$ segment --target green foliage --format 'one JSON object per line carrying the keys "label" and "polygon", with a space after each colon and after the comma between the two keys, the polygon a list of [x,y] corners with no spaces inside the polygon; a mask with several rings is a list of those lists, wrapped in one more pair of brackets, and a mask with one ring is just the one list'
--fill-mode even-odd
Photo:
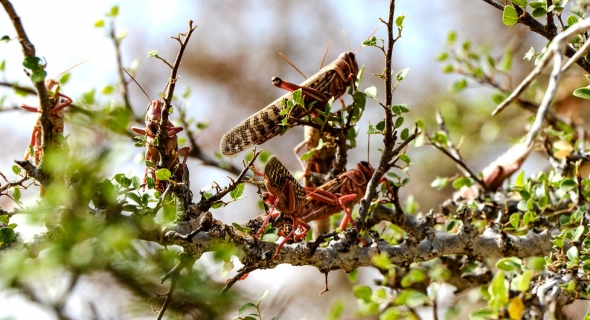
{"label": "green foliage", "polygon": [[516,25],[518,22],[518,15],[515,8],[509,5],[507,5],[506,7],[505,5],[503,12],[502,21],[505,25],[509,26]]}
{"label": "green foliage", "polygon": [[[261,320],[263,319],[261,315],[260,309],[260,305],[263,299],[269,294],[269,290],[265,290],[259,299],[256,304],[250,302],[244,304],[239,308],[238,312],[238,316],[237,316],[232,319],[249,320],[253,320],[257,319]],[[251,313],[244,317],[242,317],[239,315],[243,313],[247,310],[248,310],[253,308],[256,309],[256,313]],[[278,320],[278,317],[274,317],[270,320]]]}

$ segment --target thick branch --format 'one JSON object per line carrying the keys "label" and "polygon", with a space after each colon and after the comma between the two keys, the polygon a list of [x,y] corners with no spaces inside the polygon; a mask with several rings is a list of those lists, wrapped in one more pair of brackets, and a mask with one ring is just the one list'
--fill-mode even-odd
{"label": "thick branch", "polygon": [[264,269],[273,268],[281,264],[286,263],[296,266],[315,266],[322,272],[333,270],[342,269],[348,272],[360,267],[373,265],[373,256],[382,252],[387,252],[392,263],[399,265],[408,265],[414,262],[425,261],[451,254],[472,256],[481,259],[492,256],[512,256],[522,258],[534,256],[548,256],[552,249],[551,236],[548,231],[542,231],[538,233],[530,230],[525,236],[516,236],[499,232],[489,227],[480,235],[471,227],[464,227],[456,234],[437,232],[432,237],[419,242],[407,240],[398,245],[389,245],[384,242],[368,247],[360,247],[356,245],[350,245],[351,237],[345,233],[340,234],[338,240],[331,241],[327,248],[317,248],[314,254],[310,257],[311,246],[307,243],[300,243],[283,246],[279,255],[271,259],[277,248],[277,244],[260,242],[238,235],[233,227],[220,224],[214,224],[214,228],[207,232],[200,232],[196,234],[189,240],[184,236],[173,231],[168,232],[165,237],[169,244],[175,244],[183,247],[184,251],[192,255],[197,259],[205,252],[216,250],[221,243],[230,243],[236,246],[240,251],[239,257],[240,261],[250,268]]}

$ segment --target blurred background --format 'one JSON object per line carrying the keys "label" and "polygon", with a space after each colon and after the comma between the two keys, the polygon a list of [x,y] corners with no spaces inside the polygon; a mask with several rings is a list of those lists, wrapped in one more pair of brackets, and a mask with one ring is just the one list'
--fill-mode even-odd
{"label": "blurred background", "polygon": [[[139,61],[136,79],[153,99],[163,90],[169,75],[169,68],[160,61],[146,58],[148,50],[158,49],[158,55],[172,62],[178,49],[177,42],[169,38],[187,30],[189,19],[198,26],[191,39],[182,62],[176,93],[180,94],[190,87],[187,113],[198,121],[209,123],[209,127],[198,134],[197,141],[204,152],[212,156],[218,150],[221,136],[245,118],[285,93],[271,85],[273,75],[295,83],[305,80],[278,55],[282,51],[307,77],[319,70],[327,44],[331,44],[324,66],[344,51],[355,50],[380,25],[379,18],[387,19],[389,1],[177,1],[171,2],[134,0],[120,3],[115,25],[117,32],[127,33],[121,45],[123,63],[126,68]],[[459,94],[450,94],[450,88],[461,76],[443,73],[436,57],[447,48],[447,34],[454,29],[460,43],[468,39],[473,47],[488,47],[493,58],[501,59],[507,46],[512,49],[514,58],[509,87],[515,86],[532,67],[532,63],[521,59],[532,45],[539,52],[546,41],[537,35],[529,34],[524,26],[505,27],[501,22],[501,12],[482,1],[398,1],[395,15],[406,14],[404,29],[394,48],[394,72],[410,67],[410,72],[394,93],[393,103],[407,103],[411,111],[404,124],[409,127],[417,118],[424,119],[428,133],[436,130],[434,110],[441,110],[456,142],[463,138],[462,156],[478,172],[523,134],[527,113],[514,107],[493,118],[489,115],[495,106],[490,97],[494,90],[472,82]],[[46,59],[48,76],[53,77],[80,61],[90,60],[71,71],[71,79],[61,90],[75,100],[93,88],[100,90],[119,81],[114,48],[104,29],[92,27],[116,2],[46,1],[12,1],[39,56]],[[356,305],[346,273],[340,271],[330,272],[330,291],[318,297],[325,278],[314,268],[281,265],[277,269],[256,271],[233,287],[249,301],[256,301],[266,288],[271,292],[263,303],[263,315],[285,319],[323,319],[337,301],[352,318]],[[436,207],[454,191],[449,187],[441,191],[428,187],[437,176],[451,176],[458,172],[453,163],[433,148],[411,146],[408,153],[414,163],[409,172],[412,181],[402,192],[403,199],[411,195],[422,213]],[[3,147],[0,156],[0,171],[9,173],[14,159],[21,158],[28,144],[36,114],[17,110],[0,112],[0,135]],[[77,299],[91,299],[102,316],[116,318],[129,316],[130,302],[141,303],[122,287],[109,284],[108,276],[97,274],[85,278]],[[114,148],[118,156],[112,158],[108,175],[120,172],[143,176],[143,163],[137,158],[144,152],[123,136],[116,140],[95,136],[89,141],[77,141],[89,149]],[[247,185],[246,199],[235,205],[213,211],[214,217],[226,223],[242,223],[261,213],[255,188]],[[292,150],[302,140],[303,128],[295,128],[263,145],[263,149],[279,156],[291,171],[301,170]],[[18,41],[0,44],[0,59],[7,62],[1,81],[30,85],[21,65],[22,53]],[[379,99],[383,100],[382,82],[371,74],[380,74],[384,67],[383,54],[375,48],[361,48],[357,55],[358,65],[366,65],[361,89],[376,85]],[[52,318],[51,312],[0,292],[0,317],[35,315],[36,319]],[[197,195],[200,188],[215,181],[226,186],[228,172],[203,165],[196,159],[188,159],[193,192]],[[349,154],[349,168],[367,157],[367,127],[380,121],[383,112],[376,103],[369,101],[357,141],[360,146]],[[14,95],[10,88],[0,88],[3,109],[26,103],[36,105],[36,98]],[[134,112],[141,116],[149,101],[134,84],[129,84]],[[222,266],[208,255],[197,261],[214,280],[223,281],[219,271]],[[0,13],[0,35],[15,36],[14,28],[5,13]],[[382,143],[377,135],[370,142],[370,162],[377,163]],[[529,173],[545,166],[534,153],[524,165]],[[372,283],[375,270],[360,270],[357,282]],[[151,310],[135,306],[133,316],[152,318]],[[86,313],[75,300],[69,307],[83,318]],[[107,104],[111,99],[121,103],[120,94],[97,97]],[[72,134],[89,129],[66,125],[66,134]],[[239,167],[245,152],[230,160]],[[13,204],[0,199],[0,206],[8,211]],[[374,35],[384,39],[386,28],[381,27]],[[30,228],[30,236],[42,229],[38,225]],[[440,304],[443,308],[455,302],[448,299]],[[229,319],[237,313],[228,312]]]}

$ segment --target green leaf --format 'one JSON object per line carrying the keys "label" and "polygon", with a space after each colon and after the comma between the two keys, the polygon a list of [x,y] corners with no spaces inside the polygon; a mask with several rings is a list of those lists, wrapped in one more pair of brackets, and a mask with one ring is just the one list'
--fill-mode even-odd
{"label": "green leaf", "polygon": [[533,57],[534,59],[535,54],[535,50],[534,47],[531,47],[527,52],[523,58],[524,60],[531,61]]}
{"label": "green leaf", "polygon": [[579,240],[584,233],[584,226],[580,225],[574,231],[572,238],[572,240],[577,241]]}
{"label": "green leaf", "polygon": [[578,22],[578,17],[574,15],[570,15],[567,19],[567,24],[568,26],[572,26],[574,24]]}
{"label": "green leaf", "polygon": [[547,14],[547,10],[544,8],[535,8],[532,13],[533,17],[542,17],[546,15]]}
{"label": "green leaf", "polygon": [[510,26],[514,25],[518,23],[518,15],[515,8],[509,5],[507,5],[506,7],[505,5],[503,12],[502,21],[505,25]]}
{"label": "green leaf", "polygon": [[532,271],[530,270],[525,270],[522,275],[517,276],[512,280],[510,285],[513,290],[515,290],[523,292],[527,292],[530,286],[530,282],[532,278]]}
{"label": "green leaf", "polygon": [[119,12],[119,8],[118,5],[112,6],[110,12],[105,15],[108,17],[114,18],[117,17]]}
{"label": "green leaf", "polygon": [[12,189],[12,194],[15,201],[19,201],[21,197],[21,192],[19,187],[18,186],[14,186]]}
{"label": "green leaf", "polygon": [[15,164],[16,165],[12,165],[12,172],[15,173],[15,174],[20,176],[21,174],[21,167]]}
{"label": "green leaf", "polygon": [[28,56],[30,57],[25,57],[25,59],[23,61],[23,66],[26,68],[34,71],[43,69],[43,67],[41,64],[41,60],[39,57],[33,56]]}
{"label": "green leaf", "polygon": [[100,28],[104,27],[105,23],[103,19],[101,19],[99,20],[94,23],[94,27]]}
{"label": "green leaf", "polygon": [[63,85],[67,84],[71,76],[71,73],[68,72],[64,74],[58,79],[58,82],[62,85]]}
{"label": "green leaf", "polygon": [[354,269],[349,273],[347,275],[349,282],[352,283],[356,282],[356,281],[358,277],[358,269]]}
{"label": "green leaf", "polygon": [[156,170],[155,175],[157,179],[163,181],[167,181],[170,179],[171,175],[171,171],[165,168],[163,168],[161,169]]}
{"label": "green leaf", "polygon": [[412,268],[402,279],[401,284],[402,287],[408,287],[412,285],[413,284],[422,282],[426,280],[426,275],[424,271],[420,269],[416,268]]}
{"label": "green leaf", "polygon": [[[278,234],[274,233],[265,233],[262,238],[262,241],[265,242],[271,243],[275,243],[279,238]],[[273,229],[277,229],[275,228],[270,228]],[[275,231],[278,232],[278,231],[279,230]]]}
{"label": "green leaf", "polygon": [[314,149],[311,150],[301,155],[300,159],[304,161],[308,160],[312,158],[316,150]]}
{"label": "green leaf", "polygon": [[577,184],[575,181],[576,180],[571,179],[567,178],[569,179],[564,179],[560,184],[560,188],[566,191],[569,191],[575,188],[576,188]]}
{"label": "green leaf", "polygon": [[524,171],[520,171],[516,177],[515,182],[515,186],[519,187],[523,187],[524,185]]}
{"label": "green leaf", "polygon": [[447,52],[443,52],[439,54],[435,59],[438,61],[444,61],[448,59],[449,58],[449,54]]}
{"label": "green leaf", "polygon": [[453,45],[456,40],[457,36],[457,35],[455,31],[450,31],[447,37],[447,44],[448,46]]}
{"label": "green leaf", "polygon": [[450,232],[457,227],[460,223],[460,222],[456,220],[451,220],[453,221],[450,221],[446,228],[448,232]]}
{"label": "green leaf", "polygon": [[545,268],[545,259],[542,257],[532,257],[527,259],[526,260],[526,265],[531,269],[534,271],[543,271]]}
{"label": "green leaf", "polygon": [[9,244],[13,242],[16,236],[16,235],[13,229],[12,228],[4,227],[5,228],[0,228],[0,246],[2,245]]}
{"label": "green leaf", "polygon": [[445,132],[443,131],[436,131],[431,139],[435,142],[438,143],[443,146],[446,146],[448,143],[448,138]]}
{"label": "green leaf", "polygon": [[400,134],[400,138],[403,140],[404,140],[408,139],[409,135],[409,130],[408,128],[404,128]]}
{"label": "green leaf", "polygon": [[451,88],[451,92],[453,93],[457,93],[461,91],[467,87],[467,80],[464,78],[454,82]]}
{"label": "green leaf", "polygon": [[8,215],[0,215],[0,224],[7,225],[9,221],[9,219]]}
{"label": "green leaf", "polygon": [[6,43],[10,41],[10,37],[7,35],[5,35],[0,38],[0,42],[2,42]]}
{"label": "green leaf", "polygon": [[240,225],[237,223],[233,222],[232,225],[232,226],[238,230],[244,232],[244,233],[248,233],[252,230],[250,228],[244,227]]}
{"label": "green leaf", "polygon": [[441,68],[441,71],[444,73],[452,73],[455,69],[453,65],[449,64],[446,65]]}
{"label": "green leaf", "polygon": [[521,6],[519,7],[525,8],[527,5],[527,0],[512,0],[511,2],[516,5]]}
{"label": "green leaf", "polygon": [[518,213],[514,213],[510,216],[509,221],[512,227],[516,229],[519,227],[520,221],[520,216]]}
{"label": "green leaf", "polygon": [[372,289],[368,286],[364,285],[355,285],[353,288],[353,294],[354,294],[356,298],[360,299],[367,303],[371,302]]}
{"label": "green leaf", "polygon": [[447,186],[449,179],[446,177],[437,177],[431,184],[430,186],[439,190],[440,190]]}
{"label": "green leaf", "polygon": [[411,68],[405,68],[398,72],[395,77],[397,81],[403,81],[406,76],[410,69]]}
{"label": "green leaf", "polygon": [[403,117],[399,117],[397,118],[396,119],[394,125],[395,128],[398,128],[402,126],[404,121],[404,118]]}
{"label": "green leaf", "polygon": [[573,93],[574,96],[585,99],[590,100],[590,87],[583,87],[575,90]]}
{"label": "green leaf", "polygon": [[416,120],[416,124],[419,129],[422,130],[423,130],[425,126],[424,121],[420,118]]}
{"label": "green leaf", "polygon": [[271,156],[270,152],[263,150],[260,154],[258,158],[263,164],[267,163]]}
{"label": "green leaf", "polygon": [[528,4],[534,9],[541,8],[545,8],[546,6],[546,1],[544,0],[543,1],[539,1],[531,2]]}
{"label": "green leaf", "polygon": [[258,308],[260,304],[263,299],[269,294],[269,290],[265,290],[259,299],[256,305]]}
{"label": "green leaf", "polygon": [[38,83],[39,82],[43,82],[44,80],[47,76],[47,72],[43,70],[39,70],[41,71],[34,71],[31,75],[31,81]]}
{"label": "green leaf", "polygon": [[488,288],[488,291],[491,297],[490,301],[488,302],[488,306],[494,310],[499,311],[508,301],[508,292],[505,281],[505,276],[503,272],[497,272],[490,285]]}
{"label": "green leaf", "polygon": [[519,193],[522,199],[526,201],[528,201],[531,197],[531,196],[528,191],[527,191],[523,189],[524,190],[520,190]]}
{"label": "green leaf", "polygon": [[405,19],[405,15],[403,13],[396,17],[395,21],[396,27],[401,28],[403,28],[403,23]]}
{"label": "green leaf", "polygon": [[413,308],[421,306],[431,300],[428,297],[428,296],[416,290],[410,289],[405,289],[400,292],[394,301],[396,304],[401,305],[407,306]]}
{"label": "green leaf", "polygon": [[[576,246],[572,246],[567,252],[566,254],[568,258],[568,260],[573,261],[577,261],[578,255],[579,257],[578,249]],[[0,230],[1,232],[1,228]]]}
{"label": "green leaf", "polygon": [[362,42],[362,46],[373,46],[371,47],[377,46],[378,37],[373,36],[372,37],[367,39]]}
{"label": "green leaf", "polygon": [[517,205],[517,209],[523,212],[527,212],[528,210],[527,205],[527,201],[519,201],[519,203]]}
{"label": "green leaf", "polygon": [[389,255],[385,252],[381,252],[381,253],[372,257],[373,263],[376,267],[381,269],[386,270],[390,269],[393,265],[390,260]]}
{"label": "green leaf", "polygon": [[463,186],[470,187],[473,183],[470,178],[465,177],[461,177],[452,182],[454,183],[452,184],[453,188],[458,189],[462,188]]}
{"label": "green leaf", "polygon": [[374,99],[376,97],[377,93],[377,88],[374,86],[372,86],[368,88],[363,92],[367,95],[366,96],[372,99]]}
{"label": "green leaf", "polygon": [[513,257],[506,257],[508,258],[503,258],[499,260],[496,264],[496,267],[501,270],[507,272],[515,271],[516,272],[520,272],[522,268],[521,261],[519,258]]}
{"label": "green leaf", "polygon": [[492,319],[495,314],[496,313],[492,310],[488,308],[484,308],[473,311],[469,315],[469,319],[472,320],[483,320]]}
{"label": "green leaf", "polygon": [[256,305],[253,303],[246,303],[240,307],[238,311],[238,315],[251,308],[256,308]]}
{"label": "green leaf", "polygon": [[409,156],[406,154],[399,154],[399,159],[403,161],[408,164],[410,164],[411,160]]}
{"label": "green leaf", "polygon": [[105,86],[104,86],[101,92],[105,95],[109,95],[113,93],[115,90],[115,88],[111,85],[107,85]]}
{"label": "green leaf", "polygon": [[428,276],[433,280],[442,282],[447,280],[451,278],[452,274],[450,270],[446,267],[442,265],[437,265],[428,271]]}
{"label": "green leaf", "polygon": [[533,212],[532,211],[528,211],[524,214],[523,218],[523,222],[524,226],[528,226],[529,224],[530,223],[535,221],[535,217]]}
{"label": "green leaf", "polygon": [[245,186],[245,184],[243,183],[238,183],[240,184],[236,185],[235,189],[232,191],[230,193],[231,198],[235,200],[241,196],[244,190]]}
{"label": "green leaf", "polygon": [[510,71],[512,64],[512,53],[510,50],[506,50],[499,64],[498,68],[502,71],[506,72]]}

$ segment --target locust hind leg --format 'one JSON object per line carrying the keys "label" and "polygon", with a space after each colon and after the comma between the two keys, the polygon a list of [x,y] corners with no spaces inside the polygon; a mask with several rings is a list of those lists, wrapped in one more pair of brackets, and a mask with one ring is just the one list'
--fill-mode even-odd
{"label": "locust hind leg", "polygon": [[[348,223],[353,221],[350,210],[346,205],[347,202],[354,200],[357,196],[356,194],[348,194],[350,195],[341,196],[338,200],[342,207],[345,213],[345,215],[341,223],[340,228],[342,230],[346,229],[348,225]],[[356,230],[356,227],[354,223],[352,223],[352,225]]]}

